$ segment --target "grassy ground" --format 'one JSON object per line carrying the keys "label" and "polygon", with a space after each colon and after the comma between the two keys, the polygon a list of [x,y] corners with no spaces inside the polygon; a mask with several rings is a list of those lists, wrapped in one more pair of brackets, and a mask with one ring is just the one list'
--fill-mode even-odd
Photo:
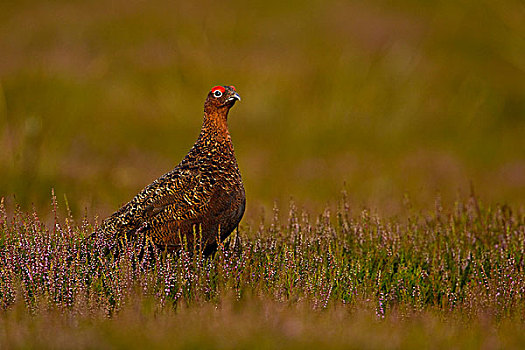
{"label": "grassy ground", "polygon": [[[4,198],[0,229],[0,347],[72,348],[143,347],[150,342],[160,347],[237,347],[316,346],[368,348],[518,348],[524,341],[524,295],[525,101],[525,12],[522,1],[320,1],[182,1],[23,0],[0,2],[0,198]],[[231,112],[229,123],[249,202],[241,227],[242,249],[220,251],[214,260],[157,259],[154,266],[137,265],[133,249],[119,261],[97,260],[97,246],[82,246],[80,241],[103,218],[157,177],[172,168],[188,152],[200,129],[203,101],[210,86],[234,83],[243,99]],[[49,210],[52,187],[58,198],[58,210]],[[342,190],[349,194],[344,205],[340,199]],[[468,197],[474,187],[477,198]]]}
{"label": "grassy ground", "polygon": [[343,199],[335,212],[326,211],[317,217],[299,211],[292,202],[285,215],[275,208],[273,221],[241,228],[238,246],[222,246],[213,258],[207,259],[182,251],[179,256],[139,255],[141,247],[131,242],[118,258],[101,256],[103,241],[82,241],[93,229],[86,220],[77,223],[71,218],[58,218],[50,228],[43,224],[36,213],[13,212],[10,218],[4,208],[0,207],[0,294],[2,311],[0,315],[0,343],[4,348],[25,347],[49,348],[102,347],[142,348],[148,344],[160,347],[262,348],[318,346],[338,348],[518,348],[523,345],[525,330],[525,214],[509,207],[485,206],[473,198],[444,209],[438,202],[434,211],[423,213],[407,208],[407,220],[382,218],[366,210],[354,211]]}

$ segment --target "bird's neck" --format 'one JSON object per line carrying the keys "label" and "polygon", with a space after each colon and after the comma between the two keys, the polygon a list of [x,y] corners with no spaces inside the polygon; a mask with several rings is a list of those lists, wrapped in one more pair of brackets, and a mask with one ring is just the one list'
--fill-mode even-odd
{"label": "bird's neck", "polygon": [[211,147],[212,148],[221,148],[220,151],[233,152],[233,147],[230,134],[228,130],[227,119],[227,113],[211,112],[213,113],[205,113],[202,127],[199,139],[203,144]]}
{"label": "bird's neck", "polygon": [[201,133],[202,137],[208,135],[208,137],[215,139],[217,141],[231,141],[230,134],[228,130],[227,119],[227,111],[224,113],[215,112],[209,113],[205,113]]}

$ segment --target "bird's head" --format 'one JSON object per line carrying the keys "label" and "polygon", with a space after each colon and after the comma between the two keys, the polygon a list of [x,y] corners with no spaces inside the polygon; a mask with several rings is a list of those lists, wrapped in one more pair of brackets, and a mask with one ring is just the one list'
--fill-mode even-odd
{"label": "bird's head", "polygon": [[234,105],[236,101],[240,101],[241,99],[236,90],[234,86],[214,86],[210,91],[207,97],[205,104],[205,111],[211,111],[213,110],[218,111],[222,111],[227,112]]}

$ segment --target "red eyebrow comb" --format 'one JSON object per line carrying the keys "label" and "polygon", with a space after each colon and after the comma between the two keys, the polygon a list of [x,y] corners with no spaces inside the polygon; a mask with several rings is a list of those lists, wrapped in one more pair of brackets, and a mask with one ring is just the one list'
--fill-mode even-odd
{"label": "red eyebrow comb", "polygon": [[213,87],[211,91],[212,91],[212,93],[218,90],[222,92],[223,93],[225,92],[225,88],[222,86],[216,86],[214,87]]}

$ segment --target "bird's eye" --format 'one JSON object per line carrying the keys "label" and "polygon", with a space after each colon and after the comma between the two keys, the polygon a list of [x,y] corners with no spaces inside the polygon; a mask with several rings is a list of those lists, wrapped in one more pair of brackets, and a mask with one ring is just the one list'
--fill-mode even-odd
{"label": "bird's eye", "polygon": [[222,96],[222,92],[219,90],[217,90],[213,93],[215,97],[219,97]]}

